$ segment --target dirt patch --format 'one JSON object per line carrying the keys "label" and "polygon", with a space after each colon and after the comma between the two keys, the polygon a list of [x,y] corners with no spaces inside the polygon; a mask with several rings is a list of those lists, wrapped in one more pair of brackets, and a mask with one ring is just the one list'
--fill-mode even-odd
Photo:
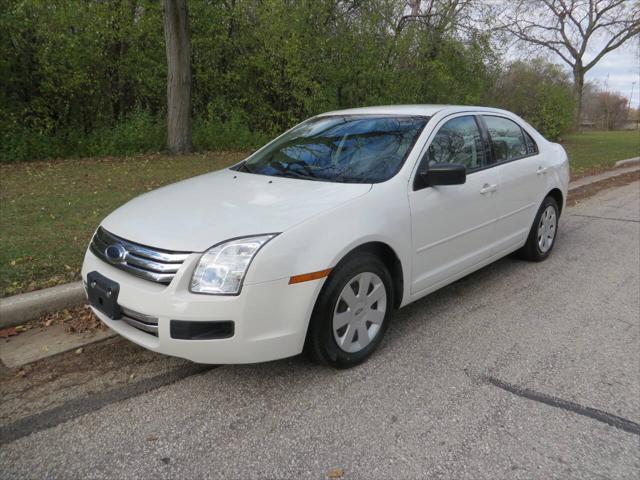
{"label": "dirt patch", "polygon": [[572,191],[569,195],[567,201],[567,206],[573,206],[603,190],[615,187],[627,185],[636,181],[640,180],[640,171],[634,171],[604,180],[598,182],[593,184],[584,186]]}
{"label": "dirt patch", "polygon": [[[121,337],[117,336],[106,340],[53,356],[17,368],[9,368],[0,362],[0,425],[9,423],[37,412],[58,406],[71,399],[79,398],[139,381],[172,370],[190,362],[177,358],[161,355],[145,349]],[[37,319],[9,329],[0,330],[0,334],[12,330],[12,336],[31,330],[40,330],[44,336],[53,325],[62,325],[69,335],[76,335],[96,330],[107,330],[106,326],[96,317],[88,306],[84,305],[44,315]],[[6,341],[0,337],[0,342]]]}
{"label": "dirt patch", "polygon": [[43,330],[53,325],[62,325],[67,333],[73,334],[75,333],[79,334],[97,330],[106,330],[107,328],[95,315],[91,310],[88,305],[84,305],[45,314],[39,318],[14,327],[5,328],[0,330],[0,338],[8,338],[30,330],[38,328]]}
{"label": "dirt patch", "polygon": [[140,381],[175,369],[189,363],[188,361],[151,352],[121,337],[114,337],[104,341],[88,345],[80,349],[49,357],[21,367],[10,369],[0,363],[0,425],[5,425],[38,412],[59,406],[70,400],[87,397],[97,393]]}
{"label": "dirt patch", "polygon": [[41,325],[46,327],[55,324],[62,324],[68,333],[83,333],[95,330],[106,330],[107,328],[96,316],[91,310],[88,305],[72,308],[44,315],[39,321]]}

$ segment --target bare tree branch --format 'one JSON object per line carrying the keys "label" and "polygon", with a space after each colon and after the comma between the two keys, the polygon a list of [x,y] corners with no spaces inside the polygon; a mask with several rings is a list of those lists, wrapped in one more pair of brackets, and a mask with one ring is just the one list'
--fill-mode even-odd
{"label": "bare tree branch", "polygon": [[604,55],[622,46],[626,41],[635,36],[640,35],[640,24],[629,30],[621,31],[612,37],[603,49],[588,63],[584,67],[585,72],[594,67]]}
{"label": "bare tree branch", "polygon": [[[513,0],[512,5],[497,13],[501,29],[509,33],[521,42],[550,51],[571,67],[574,78],[574,90],[576,102],[575,121],[579,120],[581,105],[581,98],[585,74],[592,68],[608,53],[620,47],[632,38],[640,35],[640,2],[627,0]],[[594,52],[590,51],[594,45],[592,41],[596,37],[604,41],[604,45]],[[585,64],[587,53],[594,53],[594,57]]]}

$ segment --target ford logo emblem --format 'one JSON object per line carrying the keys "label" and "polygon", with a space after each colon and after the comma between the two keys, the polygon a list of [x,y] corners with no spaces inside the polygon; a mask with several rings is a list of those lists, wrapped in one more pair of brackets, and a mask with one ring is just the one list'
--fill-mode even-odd
{"label": "ford logo emblem", "polygon": [[118,263],[124,261],[127,251],[121,244],[112,244],[105,249],[105,255],[111,263]]}

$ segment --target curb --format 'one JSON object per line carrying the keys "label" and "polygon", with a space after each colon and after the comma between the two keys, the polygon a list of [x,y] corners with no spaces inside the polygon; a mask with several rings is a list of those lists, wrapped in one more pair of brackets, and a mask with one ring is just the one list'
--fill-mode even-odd
{"label": "curb", "polygon": [[[596,183],[623,175],[629,173],[640,171],[640,164],[636,165],[632,162],[628,162],[630,166],[626,166],[623,168],[618,168],[599,174],[581,178],[571,182],[568,189],[569,193],[578,189],[595,184]],[[628,159],[632,161],[636,159]]]}
{"label": "curb", "polygon": [[82,281],[66,284],[0,299],[0,329],[15,326],[38,317],[43,314],[83,304],[86,299]]}
{"label": "curb", "polygon": [[629,166],[635,164],[640,164],[640,157],[636,157],[632,158],[618,161],[614,164],[616,168],[625,166]]}
{"label": "curb", "polygon": [[[43,314],[83,304],[86,300],[84,289],[81,281],[72,283],[66,284],[0,299],[0,329],[15,326],[38,317]],[[573,191],[598,182],[636,171],[640,171],[640,157],[636,157],[615,162],[616,169],[597,175],[581,178],[569,184],[569,192]]]}

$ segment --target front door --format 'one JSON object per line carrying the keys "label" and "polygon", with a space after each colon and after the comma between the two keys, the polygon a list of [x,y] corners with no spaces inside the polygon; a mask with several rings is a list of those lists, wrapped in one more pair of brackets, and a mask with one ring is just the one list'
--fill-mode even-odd
{"label": "front door", "polygon": [[431,140],[417,171],[427,170],[430,163],[451,163],[464,164],[467,169],[466,183],[461,185],[439,186],[428,187],[415,190],[412,185],[409,194],[412,226],[413,264],[412,295],[427,293],[445,284],[456,275],[470,270],[491,256],[492,246],[495,242],[495,227],[499,194],[499,180],[495,168],[491,168],[487,146],[483,140],[476,118],[472,115],[462,115],[444,120]]}

